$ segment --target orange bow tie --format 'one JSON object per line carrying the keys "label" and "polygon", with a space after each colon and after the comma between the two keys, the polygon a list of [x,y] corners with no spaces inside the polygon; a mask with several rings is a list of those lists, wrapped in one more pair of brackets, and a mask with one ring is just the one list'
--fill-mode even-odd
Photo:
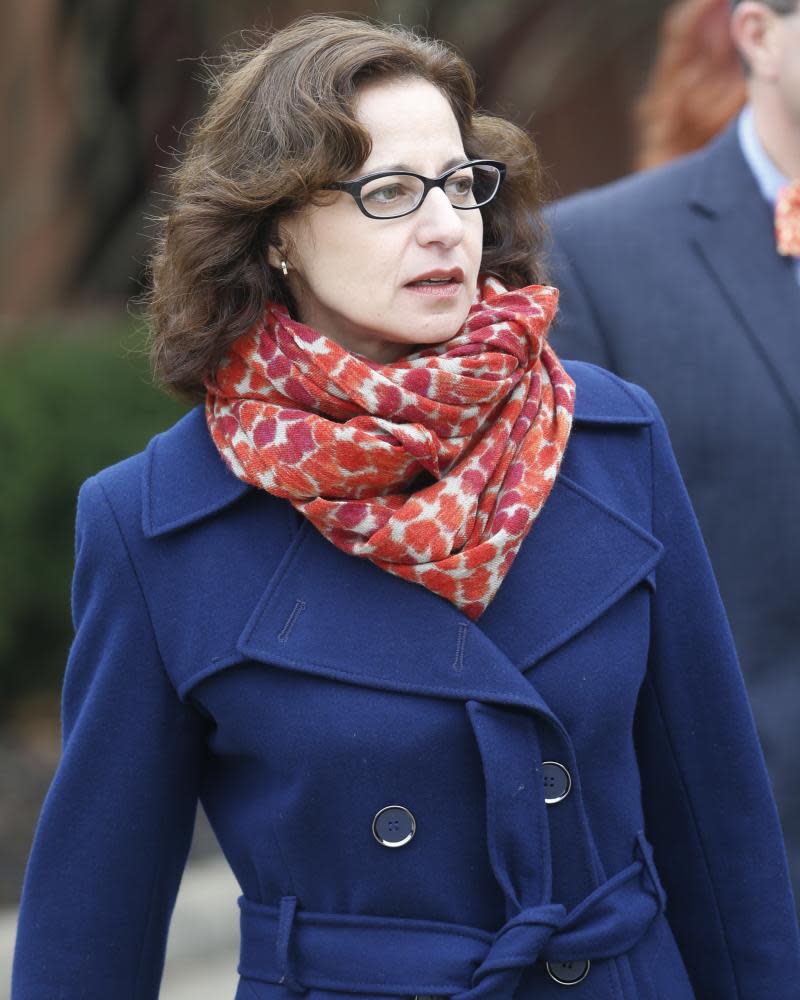
{"label": "orange bow tie", "polygon": [[800,180],[796,180],[783,188],[778,197],[775,209],[775,222],[778,253],[785,256],[800,256]]}

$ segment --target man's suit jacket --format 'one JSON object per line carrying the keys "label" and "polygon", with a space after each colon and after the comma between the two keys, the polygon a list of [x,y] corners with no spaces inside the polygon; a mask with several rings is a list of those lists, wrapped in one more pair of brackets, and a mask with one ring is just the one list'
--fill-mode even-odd
{"label": "man's suit jacket", "polygon": [[731,621],[783,821],[797,896],[800,880],[800,294],[791,263],[776,252],[771,211],[743,157],[734,125],[702,150],[669,165],[570,198],[551,207],[548,214],[554,237],[551,280],[562,290],[561,317],[552,342],[562,356],[593,361],[648,389],[663,412],[712,560]]}

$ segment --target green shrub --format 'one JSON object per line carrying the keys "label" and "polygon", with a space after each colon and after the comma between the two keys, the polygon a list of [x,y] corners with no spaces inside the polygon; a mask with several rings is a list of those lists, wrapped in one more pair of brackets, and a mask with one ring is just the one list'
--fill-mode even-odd
{"label": "green shrub", "polygon": [[18,332],[0,347],[0,448],[2,479],[0,494],[0,713],[8,711],[18,697],[58,688],[72,632],[69,605],[69,589],[72,570],[75,502],[80,483],[99,469],[141,449],[153,434],[173,423],[185,408],[156,390],[149,382],[148,367],[133,320],[123,318],[41,325]]}

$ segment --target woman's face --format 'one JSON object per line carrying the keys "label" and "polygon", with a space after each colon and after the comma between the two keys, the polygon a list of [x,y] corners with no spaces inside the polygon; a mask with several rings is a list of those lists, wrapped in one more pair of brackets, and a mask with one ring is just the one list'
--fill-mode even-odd
{"label": "woman's face", "polygon": [[[396,219],[373,219],[364,215],[348,192],[331,193],[332,202],[323,206],[310,206],[282,220],[278,230],[289,269],[288,281],[301,320],[349,350],[384,364],[397,359],[419,345],[440,343],[452,337],[462,325],[474,298],[482,252],[483,223],[480,210],[456,210],[441,189],[432,189],[416,212]],[[420,78],[375,82],[362,87],[356,102],[356,116],[372,137],[372,153],[354,176],[392,169],[408,170],[430,177],[437,177],[450,167],[467,160],[456,119],[446,98],[436,87]],[[448,283],[436,285],[418,283],[423,277],[448,277]],[[270,264],[278,267],[282,255],[270,248]]]}

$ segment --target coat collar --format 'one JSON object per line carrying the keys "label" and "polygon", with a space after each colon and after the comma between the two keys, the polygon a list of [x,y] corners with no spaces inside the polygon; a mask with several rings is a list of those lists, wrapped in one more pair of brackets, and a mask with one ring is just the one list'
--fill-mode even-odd
{"label": "coat collar", "polygon": [[712,142],[700,156],[694,185],[689,194],[689,203],[695,217],[693,242],[704,264],[738,316],[756,354],[766,365],[778,390],[800,420],[800,294],[791,260],[779,256],[775,245],[773,211],[763,196],[740,148],[736,122]]}
{"label": "coat collar", "polygon": [[188,526],[228,507],[252,488],[234,476],[223,462],[208,432],[203,407],[199,406],[190,411],[170,429],[152,439],[145,452],[145,463],[142,481],[142,529],[145,537],[154,538]]}

